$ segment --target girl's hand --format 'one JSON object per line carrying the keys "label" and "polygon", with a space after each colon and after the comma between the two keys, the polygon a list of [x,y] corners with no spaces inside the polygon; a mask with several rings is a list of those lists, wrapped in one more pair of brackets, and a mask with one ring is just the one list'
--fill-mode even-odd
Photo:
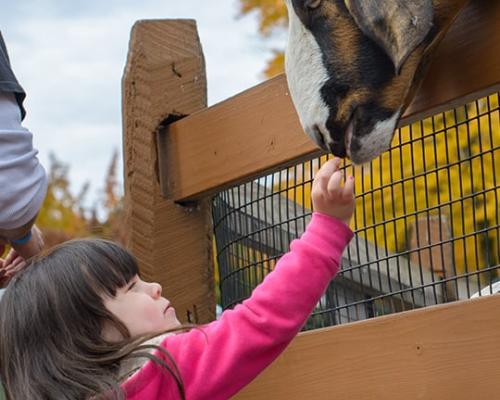
{"label": "girl's hand", "polygon": [[342,184],[343,173],[339,171],[340,159],[335,158],[326,162],[320,169],[315,176],[312,187],[311,195],[314,211],[322,213],[336,218],[349,225],[351,219],[355,208],[354,191],[354,178],[350,175],[343,187]]}

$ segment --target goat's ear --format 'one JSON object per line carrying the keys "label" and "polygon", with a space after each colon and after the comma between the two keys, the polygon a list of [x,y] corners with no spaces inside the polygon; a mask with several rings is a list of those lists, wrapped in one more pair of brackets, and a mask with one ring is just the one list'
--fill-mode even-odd
{"label": "goat's ear", "polygon": [[363,33],[379,44],[392,60],[397,74],[409,55],[423,40],[429,32],[433,23],[433,11],[432,0],[344,0],[348,10]]}

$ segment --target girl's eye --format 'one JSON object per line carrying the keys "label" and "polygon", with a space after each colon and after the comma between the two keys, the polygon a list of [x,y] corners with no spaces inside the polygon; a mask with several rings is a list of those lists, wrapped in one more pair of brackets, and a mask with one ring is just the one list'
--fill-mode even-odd
{"label": "girl's eye", "polygon": [[129,291],[133,289],[137,282],[135,281],[134,281],[130,283],[128,287],[128,289]]}

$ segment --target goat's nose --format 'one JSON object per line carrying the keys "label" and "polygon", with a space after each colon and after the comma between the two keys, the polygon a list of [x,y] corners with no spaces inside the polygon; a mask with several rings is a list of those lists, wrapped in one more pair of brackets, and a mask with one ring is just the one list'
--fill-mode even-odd
{"label": "goat's nose", "polygon": [[345,141],[340,141],[334,140],[328,143],[328,147],[331,153],[336,156],[341,158],[345,158],[347,154],[346,150]]}

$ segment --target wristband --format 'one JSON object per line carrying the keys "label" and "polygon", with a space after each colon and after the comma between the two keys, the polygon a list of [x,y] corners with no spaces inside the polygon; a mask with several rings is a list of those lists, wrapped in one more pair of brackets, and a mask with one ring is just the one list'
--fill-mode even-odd
{"label": "wristband", "polygon": [[20,238],[15,240],[10,240],[10,243],[16,245],[23,245],[30,241],[32,237],[32,233],[31,228],[30,230],[27,234]]}

